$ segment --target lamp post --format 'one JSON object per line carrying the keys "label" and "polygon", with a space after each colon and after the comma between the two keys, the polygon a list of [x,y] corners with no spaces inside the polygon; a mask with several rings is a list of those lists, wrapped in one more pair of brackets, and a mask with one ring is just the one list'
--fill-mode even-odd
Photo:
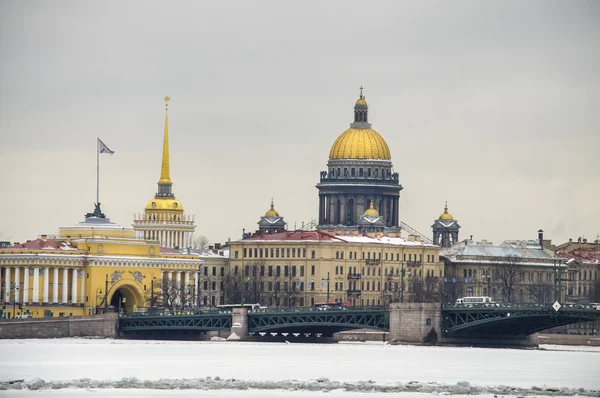
{"label": "lamp post", "polygon": [[108,274],[106,274],[105,285],[104,305],[104,311],[105,315],[107,313],[108,305],[107,301],[108,289]]}
{"label": "lamp post", "polygon": [[18,298],[19,287],[18,286],[14,281],[13,283],[14,294],[13,303],[13,319],[16,319],[16,302]]}
{"label": "lamp post", "polygon": [[404,300],[404,290],[405,282],[404,280],[405,276],[405,272],[404,263],[402,263],[401,274],[401,302],[405,301]]}
{"label": "lamp post", "polygon": [[151,297],[150,308],[153,309],[154,305],[154,281],[156,277],[153,277],[151,281]]}
{"label": "lamp post", "polygon": [[328,272],[327,277],[327,279],[321,279],[321,282],[327,282],[327,300],[329,303],[330,297],[330,272]]}

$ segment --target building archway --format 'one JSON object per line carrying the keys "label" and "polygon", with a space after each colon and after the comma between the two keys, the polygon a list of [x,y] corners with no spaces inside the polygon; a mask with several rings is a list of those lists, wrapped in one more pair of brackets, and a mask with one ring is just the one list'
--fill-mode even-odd
{"label": "building archway", "polygon": [[133,312],[134,308],[145,307],[142,295],[135,286],[128,284],[121,284],[120,286],[116,286],[111,293],[111,297],[109,299],[109,303],[113,308],[116,313],[120,308],[123,312]]}

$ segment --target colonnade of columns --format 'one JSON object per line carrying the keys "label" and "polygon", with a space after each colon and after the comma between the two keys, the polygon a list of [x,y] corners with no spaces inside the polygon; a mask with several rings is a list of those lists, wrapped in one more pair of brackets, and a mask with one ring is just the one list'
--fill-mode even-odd
{"label": "colonnade of columns", "polygon": [[[358,210],[358,195],[339,194],[319,194],[319,224],[323,225],[327,224],[332,225],[348,225],[356,225],[363,214]],[[381,216],[383,216],[387,226],[395,227],[399,225],[399,197],[390,195],[375,195],[374,199],[374,206]],[[368,209],[367,200],[372,199],[365,196],[365,201],[362,207],[362,212]]]}
{"label": "colonnade of columns", "polygon": [[[85,299],[85,279],[83,276],[83,270],[79,269],[66,267],[40,266],[27,267],[17,266],[6,266],[4,269],[4,289],[3,302],[7,303],[11,302],[24,303],[40,303],[40,283],[42,284],[41,289],[41,303],[62,304],[75,304],[84,303]],[[62,293],[59,298],[59,270],[62,270]],[[69,301],[68,288],[68,282],[69,272],[71,272],[71,295]],[[49,293],[49,287],[52,278],[52,297]],[[30,279],[32,279],[32,286],[30,290]],[[30,268],[33,268],[33,273],[30,272]],[[21,274],[23,279],[21,284]]]}
{"label": "colonnade of columns", "polygon": [[191,232],[187,231],[175,230],[147,230],[140,232],[138,237],[147,240],[155,240],[159,241],[162,247],[167,247],[171,248],[175,247],[184,248],[188,243],[188,236]]}

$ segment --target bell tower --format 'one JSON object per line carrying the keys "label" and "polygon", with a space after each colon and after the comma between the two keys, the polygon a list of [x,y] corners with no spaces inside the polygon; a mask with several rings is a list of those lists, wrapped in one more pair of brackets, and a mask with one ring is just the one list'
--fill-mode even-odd
{"label": "bell tower", "polygon": [[438,219],[434,220],[434,224],[432,225],[433,233],[433,243],[444,248],[452,247],[458,240],[458,234],[461,227],[448,211],[447,201],[443,212]]}

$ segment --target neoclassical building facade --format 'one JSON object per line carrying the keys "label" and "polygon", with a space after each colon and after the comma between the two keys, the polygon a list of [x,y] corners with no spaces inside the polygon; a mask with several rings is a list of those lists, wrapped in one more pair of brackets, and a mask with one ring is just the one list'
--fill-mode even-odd
{"label": "neoclassical building facade", "polygon": [[161,248],[158,242],[136,239],[134,230],[113,223],[101,213],[98,205],[95,212],[87,214],[84,221],[72,226],[60,228],[58,235],[43,235],[39,238],[0,249],[0,260],[3,304],[1,317],[8,318],[24,316],[39,317],[80,316],[121,309],[127,312],[144,309],[149,306],[150,297],[158,292],[162,280],[166,278],[185,288],[181,290],[198,291],[199,272],[202,262],[197,255],[188,255]]}
{"label": "neoclassical building facade", "polygon": [[190,246],[196,226],[193,215],[185,215],[182,203],[176,199],[172,189],[172,181],[170,175],[168,116],[168,106],[170,99],[167,95],[165,99],[166,109],[161,170],[160,178],[158,182],[158,190],[154,197],[146,204],[144,213],[134,215],[133,227],[138,238],[142,239],[159,241],[161,247],[174,248],[185,248]]}
{"label": "neoclassical building facade", "polygon": [[368,106],[361,87],[360,95],[354,106],[354,122],[335,141],[330,151],[327,170],[320,173],[320,181],[316,186],[319,192],[318,230],[329,231],[344,229],[357,231],[360,218],[371,206],[376,210],[388,233],[399,233],[399,199],[402,186],[399,182],[399,175],[393,169],[389,147],[381,135],[373,129],[368,120]]}

